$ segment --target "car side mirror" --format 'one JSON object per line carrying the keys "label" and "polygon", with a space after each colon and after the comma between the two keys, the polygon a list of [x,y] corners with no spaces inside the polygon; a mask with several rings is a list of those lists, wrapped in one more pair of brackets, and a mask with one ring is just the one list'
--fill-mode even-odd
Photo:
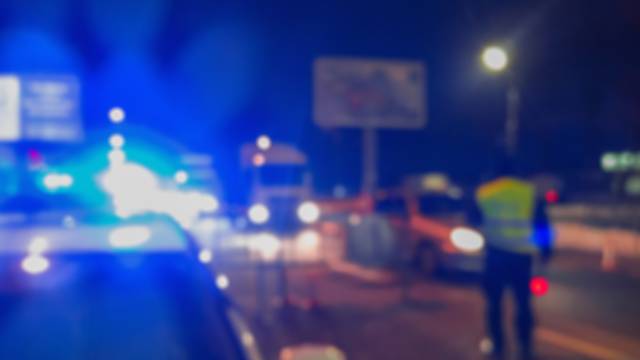
{"label": "car side mirror", "polygon": [[344,353],[334,346],[330,345],[298,345],[296,346],[289,346],[282,349],[280,353],[279,360],[346,360]]}

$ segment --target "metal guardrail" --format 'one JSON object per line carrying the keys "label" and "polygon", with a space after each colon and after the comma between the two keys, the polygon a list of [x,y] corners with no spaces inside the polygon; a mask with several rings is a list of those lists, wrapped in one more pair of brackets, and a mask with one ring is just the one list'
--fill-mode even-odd
{"label": "metal guardrail", "polygon": [[601,228],[613,228],[640,231],[640,205],[631,205],[627,204],[619,205],[613,204],[605,205],[579,204],[556,205],[549,208],[549,213],[550,217],[553,222],[565,222],[578,223]]}

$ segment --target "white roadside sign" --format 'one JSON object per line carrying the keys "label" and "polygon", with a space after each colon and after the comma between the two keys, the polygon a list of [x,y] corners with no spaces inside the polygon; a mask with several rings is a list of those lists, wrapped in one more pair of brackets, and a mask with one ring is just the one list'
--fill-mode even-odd
{"label": "white roadside sign", "polygon": [[412,61],[379,60],[347,58],[319,58],[314,65],[314,121],[321,127],[382,128],[415,129],[424,127],[426,123],[425,68],[421,62]]}

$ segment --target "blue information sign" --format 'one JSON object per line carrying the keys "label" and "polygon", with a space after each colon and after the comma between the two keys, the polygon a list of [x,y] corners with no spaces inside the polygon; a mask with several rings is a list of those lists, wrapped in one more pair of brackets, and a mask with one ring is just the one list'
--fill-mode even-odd
{"label": "blue information sign", "polygon": [[82,138],[83,133],[80,115],[80,87],[76,77],[63,75],[0,75],[0,140],[9,141],[49,141],[53,142],[76,141]]}

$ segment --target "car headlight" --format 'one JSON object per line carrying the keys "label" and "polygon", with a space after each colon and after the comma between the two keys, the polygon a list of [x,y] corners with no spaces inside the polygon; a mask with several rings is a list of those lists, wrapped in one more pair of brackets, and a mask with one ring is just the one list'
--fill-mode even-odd
{"label": "car headlight", "polygon": [[212,261],[213,257],[213,252],[209,249],[201,249],[198,254],[199,261],[205,264],[209,263]]}
{"label": "car headlight", "polygon": [[250,221],[255,224],[263,224],[268,221],[270,217],[270,213],[268,208],[264,204],[255,204],[250,207],[248,212],[248,216]]}
{"label": "car headlight", "polygon": [[297,211],[298,218],[303,222],[308,224],[315,223],[320,217],[320,209],[318,205],[310,201],[306,201],[299,205]]}
{"label": "car headlight", "polygon": [[23,270],[28,273],[32,275],[37,275],[44,272],[49,268],[50,264],[47,258],[46,258],[40,254],[31,254],[24,258],[21,264]]}
{"label": "car headlight", "polygon": [[458,249],[465,252],[476,252],[480,250],[484,247],[484,237],[478,232],[474,230],[467,228],[462,227],[458,227],[453,229],[450,235],[450,239],[453,245]]}

